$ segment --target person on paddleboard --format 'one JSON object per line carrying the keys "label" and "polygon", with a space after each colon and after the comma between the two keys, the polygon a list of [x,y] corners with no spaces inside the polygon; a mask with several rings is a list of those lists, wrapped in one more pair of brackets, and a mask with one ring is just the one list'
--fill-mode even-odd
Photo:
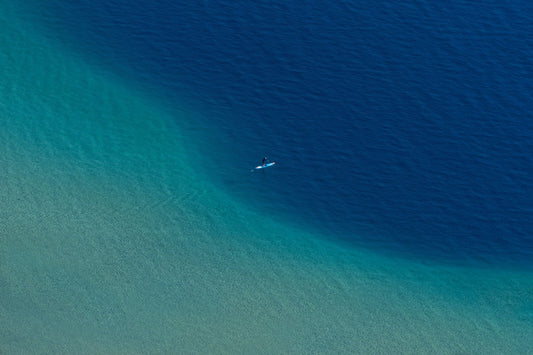
{"label": "person on paddleboard", "polygon": [[262,161],[262,166],[265,166],[268,161],[268,157],[265,156]]}

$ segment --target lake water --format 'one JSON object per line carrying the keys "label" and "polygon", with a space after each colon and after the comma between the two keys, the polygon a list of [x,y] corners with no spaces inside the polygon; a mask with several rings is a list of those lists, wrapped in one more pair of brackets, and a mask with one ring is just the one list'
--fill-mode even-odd
{"label": "lake water", "polygon": [[[532,148],[533,124],[529,118],[533,103],[531,6],[523,3],[476,4],[460,1],[440,5],[425,1],[364,3],[243,2],[191,3],[100,0],[89,1],[8,2],[2,5],[3,81],[0,87],[2,201],[0,277],[0,352],[162,353],[176,350],[196,352],[394,352],[484,353],[523,352],[531,347],[533,309],[531,268],[533,259]],[[251,172],[266,154],[277,166]]]}

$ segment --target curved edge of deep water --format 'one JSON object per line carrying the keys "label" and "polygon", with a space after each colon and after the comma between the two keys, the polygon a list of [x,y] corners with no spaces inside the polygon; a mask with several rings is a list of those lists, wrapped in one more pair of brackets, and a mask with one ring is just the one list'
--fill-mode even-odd
{"label": "curved edge of deep water", "polygon": [[[193,167],[201,179],[212,180],[218,189],[225,189],[228,193],[232,190],[230,185],[240,183],[248,178],[234,175],[236,168],[222,177],[217,175],[207,166],[214,162],[209,156],[210,141],[215,139],[217,133],[210,128],[201,104],[197,99],[180,99],[179,103],[171,104],[179,95],[179,93],[166,94],[164,89],[140,78],[133,78],[123,73],[117,73],[115,68],[109,66],[109,59],[105,65],[97,53],[91,53],[80,43],[69,42],[55,38],[54,29],[50,27],[51,22],[40,18],[40,13],[30,14],[32,23],[38,23],[37,28],[47,39],[55,43],[65,51],[77,57],[81,56],[83,62],[90,64],[95,71],[101,72],[137,92],[144,97],[148,97],[162,110],[164,110],[186,135],[182,138],[188,150],[195,152],[196,157],[190,159],[189,165]],[[360,221],[361,227],[360,231],[347,233],[343,230],[329,230],[333,225],[323,228],[307,225],[305,219],[313,219],[312,215],[302,216],[296,221],[294,217],[282,212],[278,213],[271,208],[267,211],[276,219],[322,236],[326,240],[330,240],[348,248],[362,248],[393,257],[400,257],[410,260],[419,260],[424,263],[431,262],[446,264],[455,264],[472,267],[518,268],[533,269],[533,262],[526,265],[527,254],[520,258],[507,258],[494,252],[475,256],[467,250],[455,250],[453,243],[449,244],[443,241],[440,249],[434,247],[429,237],[418,243],[413,237],[367,225]],[[250,197],[232,195],[232,199],[237,200],[259,212],[262,206],[252,206]],[[18,5],[32,12],[31,5]],[[289,169],[279,163],[278,169]],[[184,93],[183,98],[188,97],[183,87]],[[391,243],[386,242],[390,237]],[[245,168],[241,171],[245,174]]]}

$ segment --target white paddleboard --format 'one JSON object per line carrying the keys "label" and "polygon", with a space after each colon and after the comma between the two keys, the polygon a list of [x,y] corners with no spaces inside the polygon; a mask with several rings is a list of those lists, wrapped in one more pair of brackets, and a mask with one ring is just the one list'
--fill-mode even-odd
{"label": "white paddleboard", "polygon": [[258,166],[253,169],[257,170],[262,169],[273,166],[274,164],[275,166],[275,162],[271,162],[273,163],[266,163],[268,164]]}

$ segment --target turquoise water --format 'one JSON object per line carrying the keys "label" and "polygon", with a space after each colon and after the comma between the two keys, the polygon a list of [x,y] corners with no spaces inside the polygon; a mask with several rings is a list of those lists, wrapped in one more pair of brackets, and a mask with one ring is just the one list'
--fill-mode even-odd
{"label": "turquoise water", "polygon": [[201,159],[195,138],[200,132],[189,124],[195,114],[186,104],[169,106],[104,68],[94,65],[39,31],[15,5],[1,4],[2,24],[0,32],[2,80],[0,84],[0,201],[0,352],[5,353],[219,353],[284,352],[293,353],[326,352],[355,353],[527,353],[533,346],[533,280],[531,272],[512,269],[464,267],[429,263],[382,255],[332,242],[331,238],[247,208],[196,169]]}

